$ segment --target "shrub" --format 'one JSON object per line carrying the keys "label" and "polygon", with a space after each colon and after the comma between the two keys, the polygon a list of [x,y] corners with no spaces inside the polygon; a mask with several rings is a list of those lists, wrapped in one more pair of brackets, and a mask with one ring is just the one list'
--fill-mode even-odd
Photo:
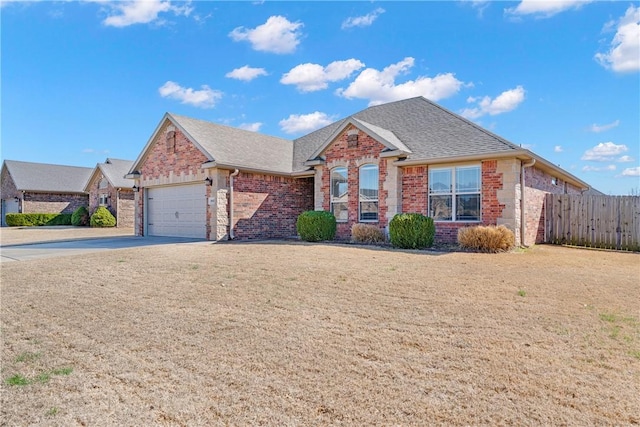
{"label": "shrub", "polygon": [[5,218],[8,226],[42,226],[67,225],[71,225],[71,214],[49,213],[8,213]]}
{"label": "shrub", "polygon": [[498,226],[478,226],[462,228],[458,230],[458,242],[461,247],[482,252],[497,252],[506,251],[514,247],[515,243],[515,236],[513,232],[503,225]]}
{"label": "shrub", "polygon": [[90,223],[91,227],[114,227],[116,224],[116,219],[106,207],[100,206],[96,210],[90,217]]}
{"label": "shrub", "polygon": [[402,213],[394,216],[389,225],[389,233],[391,244],[396,247],[407,249],[419,249],[429,247],[433,245],[435,234],[435,227],[433,219],[418,213]]}
{"label": "shrub", "polygon": [[359,243],[380,243],[386,241],[385,236],[382,230],[375,225],[367,224],[358,224],[353,225],[351,232],[352,238],[353,241]]}
{"label": "shrub", "polygon": [[296,226],[297,231],[301,239],[307,241],[312,242],[326,240],[333,240],[336,233],[336,221],[335,217],[332,213],[325,211],[306,211],[299,215],[297,219]]}
{"label": "shrub", "polygon": [[71,224],[74,226],[88,226],[89,224],[90,217],[88,209],[84,206],[81,206],[74,211],[71,218]]}

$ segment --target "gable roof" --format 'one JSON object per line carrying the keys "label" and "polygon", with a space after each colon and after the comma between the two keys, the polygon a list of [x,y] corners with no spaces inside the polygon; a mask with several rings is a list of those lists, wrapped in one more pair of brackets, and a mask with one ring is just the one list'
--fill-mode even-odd
{"label": "gable roof", "polygon": [[212,162],[221,167],[254,169],[287,174],[292,173],[293,141],[196,119],[169,113],[166,113],[141,154],[129,170],[133,172],[138,169],[144,157],[166,120],[170,121]]}
{"label": "gable roof", "polygon": [[373,137],[379,142],[385,146],[387,150],[401,152],[406,154],[411,152],[409,148],[401,141],[396,136],[393,132],[358,119],[354,117],[349,117],[341,122],[340,124],[309,157],[309,159],[314,159],[320,156],[326,148],[328,148],[331,144],[347,127],[351,125],[359,129],[369,135]]}
{"label": "gable roof", "polygon": [[22,191],[46,192],[61,193],[85,193],[85,187],[93,170],[93,168],[26,162],[9,160],[5,160],[2,167],[7,169],[13,180],[17,190]]}
{"label": "gable roof", "polygon": [[[352,123],[358,127],[357,123],[369,128],[380,137],[390,140],[390,134],[407,148],[396,148],[408,153],[406,160],[432,160],[456,157],[514,152],[522,150],[520,147],[500,137],[464,118],[422,97],[408,99],[370,107],[340,121],[295,140],[295,145],[299,152],[294,161],[294,170],[304,169],[304,161],[310,160],[324,147],[331,143],[340,129],[344,129],[346,123]],[[315,148],[309,151],[309,145]]]}
{"label": "gable roof", "polygon": [[90,183],[99,172],[108,180],[112,187],[117,188],[124,188],[133,189],[134,181],[124,177],[129,171],[134,162],[130,160],[115,159],[113,158],[107,158],[104,163],[98,163],[92,172],[92,173],[85,186],[85,191],[89,192],[89,188]]}
{"label": "gable roof", "polygon": [[166,120],[170,120],[211,162],[206,167],[238,168],[280,174],[309,175],[313,173],[310,167],[323,161],[321,154],[348,126],[352,125],[373,137],[387,148],[380,156],[397,156],[402,159],[403,165],[439,163],[496,157],[516,157],[522,160],[535,159],[541,167],[566,178],[577,185],[588,189],[588,184],[564,170],[528,150],[524,149],[423,97],[416,97],[370,107],[292,141],[182,116],[166,113],[130,170],[131,175],[136,172],[145,157],[147,152]]}

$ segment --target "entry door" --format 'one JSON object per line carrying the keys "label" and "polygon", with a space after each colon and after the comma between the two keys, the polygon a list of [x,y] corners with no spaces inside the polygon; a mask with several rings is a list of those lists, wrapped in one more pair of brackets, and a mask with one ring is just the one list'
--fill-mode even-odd
{"label": "entry door", "polygon": [[206,189],[204,184],[193,184],[191,185],[184,185],[150,188],[147,193],[147,234],[153,236],[168,236],[202,238],[206,238]]}

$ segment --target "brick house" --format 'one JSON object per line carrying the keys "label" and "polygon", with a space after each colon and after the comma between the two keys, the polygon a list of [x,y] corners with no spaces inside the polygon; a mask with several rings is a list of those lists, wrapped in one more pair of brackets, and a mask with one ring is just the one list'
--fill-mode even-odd
{"label": "brick house", "polygon": [[136,197],[135,234],[189,236],[215,240],[289,237],[295,235],[295,220],[302,211],[311,209],[333,211],[338,221],[338,238],[349,239],[353,223],[369,223],[386,230],[395,213],[418,212],[433,217],[436,222],[436,241],[455,242],[458,228],[478,224],[505,225],[515,232],[518,245],[540,242],[544,231],[544,194],[549,193],[578,193],[589,190],[589,185],[543,158],[500,137],[422,97],[418,97],[368,108],[295,140],[282,139],[167,113],[160,122],[126,177],[135,179]]}
{"label": "brick house", "polygon": [[84,188],[92,172],[92,168],[4,160],[0,174],[2,226],[6,226],[5,217],[6,213],[71,213],[79,207],[88,205],[88,196]]}
{"label": "brick house", "polygon": [[132,228],[134,224],[135,203],[134,198],[133,181],[125,178],[134,161],[109,158],[103,163],[98,163],[94,169],[84,189],[89,195],[89,202],[88,207],[91,214],[100,206],[107,207],[117,220],[117,227],[125,227]]}

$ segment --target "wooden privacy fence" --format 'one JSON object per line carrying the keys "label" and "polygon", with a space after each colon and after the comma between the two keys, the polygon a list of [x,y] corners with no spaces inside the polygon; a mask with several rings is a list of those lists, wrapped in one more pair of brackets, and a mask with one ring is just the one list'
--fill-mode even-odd
{"label": "wooden privacy fence", "polygon": [[549,243],[633,251],[640,251],[640,196],[568,195],[547,194],[545,201],[545,241]]}

